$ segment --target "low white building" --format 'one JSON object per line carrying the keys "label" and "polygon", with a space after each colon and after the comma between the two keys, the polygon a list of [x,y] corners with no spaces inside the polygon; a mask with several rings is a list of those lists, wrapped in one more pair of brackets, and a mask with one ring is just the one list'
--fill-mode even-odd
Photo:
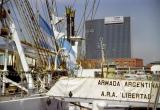
{"label": "low white building", "polygon": [[151,71],[154,73],[152,74],[159,75],[160,75],[160,64],[156,64],[152,66],[151,67]]}

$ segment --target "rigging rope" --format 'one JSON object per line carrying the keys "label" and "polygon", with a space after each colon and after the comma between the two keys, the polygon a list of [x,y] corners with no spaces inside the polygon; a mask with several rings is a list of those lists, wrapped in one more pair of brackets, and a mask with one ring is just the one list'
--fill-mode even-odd
{"label": "rigging rope", "polygon": [[39,54],[41,53],[41,50],[38,49],[39,45],[40,45],[39,41],[37,37],[39,36],[34,26],[35,24],[33,26],[33,23],[31,19],[31,16],[29,15],[29,11],[28,11],[26,6],[25,5],[23,1],[19,1],[15,0],[14,1],[19,12],[21,17],[22,17],[22,21],[23,19],[26,27],[26,28],[32,37],[35,43],[36,48],[39,56],[40,58],[40,62],[41,60],[42,65],[45,64],[46,64],[46,60],[44,56],[44,55]]}
{"label": "rigging rope", "polygon": [[[48,13],[46,9],[47,9],[46,4],[44,1],[45,0],[40,0],[41,5],[43,13],[44,14],[45,20],[50,21],[50,18],[48,18],[49,16],[50,15],[46,13]],[[44,4],[45,4],[45,5],[44,6]]]}
{"label": "rigging rope", "polygon": [[[53,24],[51,23],[53,19],[52,18],[51,11],[48,0],[46,0],[46,8],[47,6],[48,13],[50,20],[49,20],[52,28],[53,30]],[[53,39],[51,39],[53,45],[54,43],[55,45],[55,51],[58,52],[59,48],[58,44],[55,38],[55,36],[52,36]],[[52,58],[53,63],[54,61],[54,59]]]}
{"label": "rigging rope", "polygon": [[[9,2],[13,11],[14,17],[15,15],[15,21],[16,19],[18,26],[19,31],[20,29],[21,36],[23,36],[25,42],[27,42],[27,41],[24,34],[22,29],[20,25],[20,21],[19,21],[15,11],[15,7],[14,9],[12,2]],[[12,19],[14,19],[13,16]]]}
{"label": "rigging rope", "polygon": [[[23,17],[22,19],[26,21],[26,24],[25,25],[28,28],[28,31],[32,37],[34,41],[38,54],[40,58],[40,60],[42,64],[45,62],[42,60],[42,56],[40,55],[40,51],[38,50],[38,44],[35,38],[34,38],[34,34],[32,30],[34,29],[31,27],[31,24],[27,17],[28,17],[28,15],[25,15],[26,11],[23,9],[22,10],[18,9],[19,11],[21,11],[21,14],[20,14]],[[17,4],[17,8],[19,6],[19,4]],[[22,6],[23,4],[21,4]],[[24,11],[22,12],[22,11]],[[22,13],[24,13],[22,14]],[[20,8],[20,7],[19,7]],[[24,15],[23,14],[24,14]]]}
{"label": "rigging rope", "polygon": [[93,16],[94,18],[96,14],[100,4],[100,0],[99,0],[97,4],[97,7],[95,8],[95,12]]}
{"label": "rigging rope", "polygon": [[[82,18],[81,17],[80,23],[78,27],[76,35],[78,35],[80,33],[82,24],[83,24],[84,26],[85,22],[84,24],[86,15],[87,8],[89,4],[89,0],[86,0],[85,5],[85,7]],[[82,23],[82,22],[83,22],[84,23]]]}
{"label": "rigging rope", "polygon": [[94,16],[93,17],[95,8],[96,0],[93,1],[92,9],[91,20],[92,20]]}
{"label": "rigging rope", "polygon": [[[43,34],[40,29],[39,24],[38,26],[38,22],[37,22],[32,9],[30,4],[28,0],[24,0],[24,3],[27,8],[28,8],[29,16],[30,14],[32,24],[34,24],[35,28],[35,32],[37,35],[37,37],[39,45],[41,45],[40,39],[41,40],[42,40],[43,43],[42,43],[43,45],[42,44],[43,47],[44,48],[45,48],[45,44],[43,44],[44,43],[46,43],[46,40]],[[48,59],[47,61],[47,56],[49,56],[49,55],[45,50],[44,53],[45,63],[47,66]]]}

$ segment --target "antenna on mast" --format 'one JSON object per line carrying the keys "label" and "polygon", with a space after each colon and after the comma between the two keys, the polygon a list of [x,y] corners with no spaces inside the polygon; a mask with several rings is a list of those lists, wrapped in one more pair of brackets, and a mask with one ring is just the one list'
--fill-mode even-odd
{"label": "antenna on mast", "polygon": [[102,62],[103,64],[106,63],[105,55],[104,48],[105,44],[103,42],[103,38],[101,36],[100,41],[101,54]]}
{"label": "antenna on mast", "polygon": [[[102,76],[102,77],[106,77],[106,75],[108,72],[108,66],[107,61],[105,55],[105,44],[103,42],[103,38],[101,36],[100,38],[99,42],[100,40],[100,44],[101,56],[102,62],[101,62]],[[104,70],[104,66],[107,66],[107,71],[105,73]]]}

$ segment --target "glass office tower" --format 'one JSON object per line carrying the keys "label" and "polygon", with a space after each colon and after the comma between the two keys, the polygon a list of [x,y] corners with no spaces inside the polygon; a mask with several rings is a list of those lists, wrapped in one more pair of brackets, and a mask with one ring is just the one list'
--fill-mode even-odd
{"label": "glass office tower", "polygon": [[85,25],[86,39],[85,46],[86,50],[85,57],[88,59],[101,59],[100,43],[100,39],[102,39],[104,44],[105,52],[105,57],[109,58],[107,59],[120,58],[131,58],[131,44],[130,25],[130,17],[116,16],[112,17],[106,17],[105,19],[101,19],[93,20],[86,21]]}

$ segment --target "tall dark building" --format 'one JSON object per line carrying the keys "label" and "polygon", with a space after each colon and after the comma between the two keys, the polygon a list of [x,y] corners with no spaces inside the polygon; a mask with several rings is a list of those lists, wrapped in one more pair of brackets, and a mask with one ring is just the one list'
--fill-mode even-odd
{"label": "tall dark building", "polygon": [[105,19],[101,19],[86,21],[85,25],[86,29],[86,48],[86,52],[85,57],[88,59],[101,59],[101,52],[99,47],[100,43],[100,38],[102,38],[105,45],[105,54],[108,59],[119,58],[130,58],[131,56],[131,48],[130,25],[130,17],[117,16],[115,17],[106,17]]}

